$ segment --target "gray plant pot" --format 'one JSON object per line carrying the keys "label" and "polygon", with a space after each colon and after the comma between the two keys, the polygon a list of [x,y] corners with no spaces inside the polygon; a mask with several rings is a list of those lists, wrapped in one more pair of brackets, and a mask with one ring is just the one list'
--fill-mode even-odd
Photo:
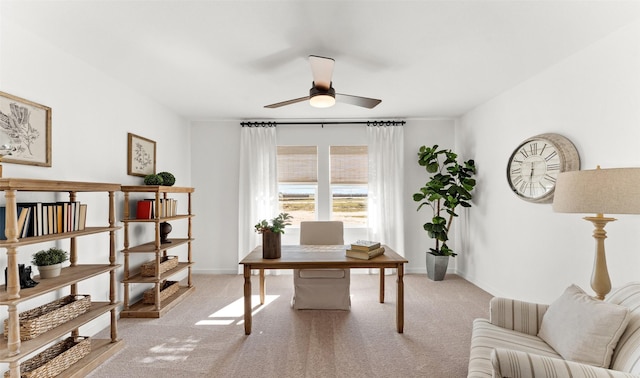
{"label": "gray plant pot", "polygon": [[449,256],[436,256],[431,253],[427,252],[426,257],[427,277],[434,281],[439,281],[443,280],[447,271],[448,266]]}
{"label": "gray plant pot", "polygon": [[61,271],[62,263],[46,266],[38,266],[38,269],[40,274],[40,278],[43,279],[58,277],[60,275]]}

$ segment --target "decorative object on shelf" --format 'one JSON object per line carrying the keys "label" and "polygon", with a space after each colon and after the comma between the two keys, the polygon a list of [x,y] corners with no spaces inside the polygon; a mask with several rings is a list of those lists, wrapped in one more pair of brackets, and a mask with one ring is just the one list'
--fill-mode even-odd
{"label": "decorative object on shelf", "polygon": [[[178,256],[170,256],[162,256],[161,258],[159,272],[157,276],[159,276],[168,271],[178,266],[179,261]],[[141,265],[140,274],[144,277],[156,277],[156,269],[155,268],[156,262],[155,258]]]}
{"label": "decorative object on shelf", "polygon": [[593,216],[583,217],[594,224],[593,236],[596,241],[596,252],[591,280],[591,286],[599,299],[603,299],[611,291],[611,283],[607,268],[604,241],[606,234],[604,228],[608,222],[615,221],[615,218],[606,217],[602,214],[640,214],[640,168],[624,168],[602,169],[598,166],[595,170],[572,171],[559,174],[555,189],[553,211],[564,213],[584,213],[597,214]]}
{"label": "decorative object on shelf", "polygon": [[143,177],[156,172],[156,142],[152,140],[130,133],[128,133],[128,147],[127,170],[128,175],[139,176]]}
{"label": "decorative object on shelf", "polygon": [[147,185],[163,185],[163,181],[162,177],[156,174],[149,174],[144,177],[144,184]]}
{"label": "decorative object on shelf", "polygon": [[[87,355],[91,352],[91,342],[89,337],[81,336],[76,336],[64,339],[34,356],[21,364],[20,371],[22,377],[55,377]],[[9,378],[11,373],[7,370],[3,377]]]}
{"label": "decorative object on shelf", "polygon": [[10,157],[2,159],[5,163],[11,163],[51,167],[51,108],[7,93],[0,92],[0,129],[5,132],[12,141],[13,150]]}
{"label": "decorative object on shelf", "polygon": [[168,172],[159,172],[158,174],[162,179],[163,181],[162,185],[167,186],[173,186],[175,183],[175,177],[172,173]]}
{"label": "decorative object on shelf", "polygon": [[262,234],[262,240],[263,258],[268,259],[275,259],[281,257],[281,234],[283,234],[286,226],[291,224],[292,216],[287,213],[280,213],[279,215],[271,220],[271,224],[266,220],[262,220],[254,226],[256,232]]}
{"label": "decorative object on shelf", "polygon": [[514,150],[509,159],[507,167],[507,179],[511,189],[519,198],[532,203],[549,203],[553,201],[554,191],[558,175],[562,172],[580,170],[580,160],[578,151],[572,142],[564,136],[553,133],[547,133],[534,136],[525,140]]}
{"label": "decorative object on shelf", "polygon": [[[459,205],[466,208],[471,207],[472,191],[476,184],[474,177],[476,169],[474,160],[468,160],[460,164],[457,159],[458,155],[449,149],[438,149],[438,144],[431,147],[421,146],[418,153],[418,165],[424,166],[429,175],[429,181],[413,195],[413,201],[421,202],[417,209],[418,212],[424,205],[428,205],[432,211],[432,219],[422,226],[427,233],[429,238],[435,239],[435,248],[430,248],[427,254],[445,257],[438,259],[448,262],[448,257],[458,255],[445,244],[449,240],[448,235],[453,219],[459,215],[454,212]],[[444,279],[444,274],[437,276],[431,276],[428,272],[441,272],[442,268],[437,269],[427,266],[427,272],[431,280],[438,281]],[[435,261],[435,259],[427,259],[427,264]],[[448,215],[448,221],[444,216]],[[443,271],[446,272],[446,265]]]}
{"label": "decorative object on shelf", "polygon": [[[31,288],[36,286],[39,282],[34,281],[31,276],[32,274],[32,266],[25,267],[25,264],[18,264],[19,281],[20,285],[20,289]],[[8,270],[9,269],[5,268],[5,283],[8,282]],[[7,287],[5,284],[5,292]]]}
{"label": "decorative object on shelf", "polygon": [[68,253],[61,249],[52,247],[46,250],[37,251],[33,256],[32,263],[37,266],[40,274],[40,278],[43,279],[56,277],[60,275],[61,268],[64,261],[68,260]]}
{"label": "decorative object on shelf", "polygon": [[[161,283],[159,283],[160,287],[160,300],[161,302],[172,296],[174,294],[179,290],[179,281],[166,281],[166,280]],[[155,289],[148,289],[143,294],[143,304],[155,304]]]}
{"label": "decorative object on shelf", "polygon": [[[69,295],[32,309],[19,313],[20,341],[26,341],[32,339],[87,312],[91,307],[91,299],[90,295],[79,294],[77,295]],[[8,319],[4,320],[4,338],[8,339]]]}
{"label": "decorative object on shelf", "polygon": [[168,234],[172,231],[172,227],[170,223],[166,222],[162,222],[159,226],[160,226],[160,233],[161,241],[160,239],[161,244],[171,243],[171,242],[168,238]]}

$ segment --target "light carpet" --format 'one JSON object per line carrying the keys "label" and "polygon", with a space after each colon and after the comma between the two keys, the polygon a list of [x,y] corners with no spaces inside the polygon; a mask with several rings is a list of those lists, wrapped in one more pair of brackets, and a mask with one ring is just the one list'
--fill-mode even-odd
{"label": "light carpet", "polygon": [[[491,295],[455,275],[447,275],[444,281],[433,282],[424,275],[405,274],[405,311],[404,334],[397,333],[395,325],[396,303],[396,275],[386,275],[385,304],[378,303],[379,276],[351,273],[352,306],[350,311],[293,310],[290,306],[293,280],[291,275],[267,276],[267,304],[258,308],[258,278],[252,280],[254,313],[251,335],[244,335],[243,314],[243,277],[239,275],[194,275],[195,291],[178,306],[159,319],[119,319],[117,336],[125,341],[125,348],[91,373],[90,378],[135,377],[367,377],[466,377],[473,318],[488,316],[488,305]],[[95,337],[108,338],[110,333],[106,329]]]}

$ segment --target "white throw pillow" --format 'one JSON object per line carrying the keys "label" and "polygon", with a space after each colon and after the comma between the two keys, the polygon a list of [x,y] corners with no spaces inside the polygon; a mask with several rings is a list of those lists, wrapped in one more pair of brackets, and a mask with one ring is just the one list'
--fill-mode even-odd
{"label": "white throw pillow", "polygon": [[570,285],[561,296],[550,305],[543,318],[538,336],[560,354],[564,359],[600,367],[609,368],[613,351],[626,327],[630,319],[629,311],[627,307],[597,300],[588,295],[576,285]]}

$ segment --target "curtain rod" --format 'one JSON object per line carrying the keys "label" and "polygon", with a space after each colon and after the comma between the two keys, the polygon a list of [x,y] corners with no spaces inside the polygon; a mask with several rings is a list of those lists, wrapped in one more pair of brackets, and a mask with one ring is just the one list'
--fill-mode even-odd
{"label": "curtain rod", "polygon": [[318,121],[285,122],[278,122],[274,121],[270,122],[241,122],[241,127],[274,127],[278,125],[320,125],[324,128],[324,125],[355,124],[361,124],[369,126],[401,126],[405,124],[405,121],[394,121],[389,120],[385,121],[328,121],[324,122]]}

